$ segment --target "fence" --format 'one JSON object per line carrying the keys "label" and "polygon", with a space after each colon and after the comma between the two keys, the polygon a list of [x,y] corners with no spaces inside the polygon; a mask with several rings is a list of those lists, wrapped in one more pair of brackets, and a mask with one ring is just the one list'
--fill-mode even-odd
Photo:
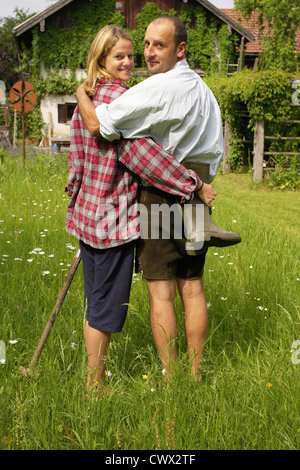
{"label": "fence", "polygon": [[[300,142],[300,136],[273,136],[265,135],[265,120],[257,120],[255,124],[255,129],[253,138],[253,142],[244,140],[243,142],[253,144],[253,152],[252,150],[253,158],[253,180],[255,183],[259,183],[263,181],[265,172],[273,170],[273,167],[266,167],[270,156],[276,156],[283,155],[288,158],[294,155],[300,155],[299,151],[292,152],[284,150],[278,151],[273,151],[265,150],[266,146],[265,141],[275,141],[288,142],[293,141]],[[232,133],[228,120],[225,121],[224,140],[223,174],[228,174],[230,171],[230,165],[227,160],[227,157],[231,151],[230,141]],[[294,119],[296,120],[291,120],[285,121],[285,123],[294,124],[300,124],[300,120]],[[298,102],[297,104],[290,104],[294,107],[300,106]],[[300,166],[300,157],[299,159],[299,168]]]}
{"label": "fence", "polygon": [[[263,182],[264,172],[272,170],[272,168],[267,168],[265,163],[266,157],[273,155],[284,155],[288,157],[294,155],[300,155],[299,151],[295,152],[285,151],[286,150],[278,151],[265,151],[265,140],[274,141],[279,141],[283,142],[292,141],[296,141],[300,142],[300,136],[283,136],[279,137],[275,136],[265,136],[265,123],[262,119],[261,121],[256,121],[254,136],[253,149],[253,182],[258,183]],[[290,120],[285,123],[300,124],[300,120]],[[293,104],[290,106],[300,106],[300,104]]]}
{"label": "fence", "polygon": [[0,145],[3,146],[10,145],[11,143],[11,135],[9,121],[9,107],[1,104],[0,109]]}

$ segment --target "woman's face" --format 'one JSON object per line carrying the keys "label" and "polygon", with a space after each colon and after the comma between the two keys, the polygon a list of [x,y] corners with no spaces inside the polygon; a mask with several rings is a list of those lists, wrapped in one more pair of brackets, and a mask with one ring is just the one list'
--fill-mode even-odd
{"label": "woman's face", "polygon": [[129,81],[131,73],[134,64],[133,59],[133,50],[131,41],[127,39],[120,38],[105,57],[101,61],[101,65],[104,66],[108,74],[109,74],[114,78],[118,79],[124,82]]}

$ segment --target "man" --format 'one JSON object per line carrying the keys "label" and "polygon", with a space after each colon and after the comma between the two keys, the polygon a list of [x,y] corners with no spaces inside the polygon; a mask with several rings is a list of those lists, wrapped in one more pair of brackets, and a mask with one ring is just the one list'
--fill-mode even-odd
{"label": "man", "polygon": [[[80,86],[77,92],[79,109],[87,127],[93,135],[99,135],[99,121],[101,136],[108,140],[137,138],[149,135],[166,149],[174,154],[177,160],[184,163],[188,160],[199,161],[209,164],[209,174],[207,183],[213,180],[221,163],[223,152],[222,122],[219,108],[215,99],[211,92],[199,76],[190,69],[185,59],[187,35],[183,22],[175,17],[166,16],[155,20],[148,26],[145,36],[145,49],[144,53],[148,69],[154,75],[128,91],[108,106],[103,105],[94,109]],[[173,232],[168,239],[161,240],[141,239],[140,260],[149,291],[151,323],[154,338],[162,365],[168,375],[172,372],[177,356],[176,342],[177,328],[174,306],[174,301],[177,287],[184,305],[186,334],[192,375],[196,380],[201,379],[200,363],[207,334],[208,322],[207,306],[202,286],[203,271],[206,251],[196,256],[188,256],[184,249],[184,239],[176,240]],[[154,204],[165,203],[171,206],[177,200],[150,186],[146,186],[141,192],[141,201],[150,211]],[[128,161],[135,151],[124,142],[124,151],[128,150]],[[198,196],[212,188],[209,184],[203,183]],[[202,200],[209,206],[216,193],[208,201]]]}

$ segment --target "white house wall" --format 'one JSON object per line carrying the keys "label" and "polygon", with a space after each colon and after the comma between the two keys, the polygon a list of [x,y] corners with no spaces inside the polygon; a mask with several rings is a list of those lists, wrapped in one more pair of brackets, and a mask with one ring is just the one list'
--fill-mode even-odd
{"label": "white house wall", "polygon": [[[45,123],[44,131],[44,135],[48,135],[49,129],[48,130],[49,123],[51,128],[51,136],[54,137],[69,138],[70,132],[70,123],[58,123],[58,104],[71,103],[77,103],[76,96],[74,95],[46,95],[41,101],[41,111],[43,119]],[[80,81],[86,77],[85,70],[77,68],[75,72],[76,76],[76,80]],[[46,80],[48,75],[44,67],[44,63],[41,63],[41,73],[42,77]],[[70,70],[63,71],[59,71],[60,75],[68,77],[70,76]]]}
{"label": "white house wall", "polygon": [[44,131],[44,135],[48,135],[48,127],[50,124],[51,132],[51,136],[56,137],[69,138],[70,134],[70,123],[58,123],[58,104],[71,103],[76,104],[76,95],[48,95],[41,100],[41,111],[45,125]]}

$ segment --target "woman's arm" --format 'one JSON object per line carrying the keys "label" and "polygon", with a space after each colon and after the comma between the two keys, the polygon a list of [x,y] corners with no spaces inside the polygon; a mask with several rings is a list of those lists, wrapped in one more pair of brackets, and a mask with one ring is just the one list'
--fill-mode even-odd
{"label": "woman's arm", "polygon": [[86,92],[84,86],[83,82],[77,89],[76,94],[79,110],[79,111],[84,122],[91,135],[95,137],[100,137],[100,123],[96,115],[95,108],[94,104],[88,96]]}

